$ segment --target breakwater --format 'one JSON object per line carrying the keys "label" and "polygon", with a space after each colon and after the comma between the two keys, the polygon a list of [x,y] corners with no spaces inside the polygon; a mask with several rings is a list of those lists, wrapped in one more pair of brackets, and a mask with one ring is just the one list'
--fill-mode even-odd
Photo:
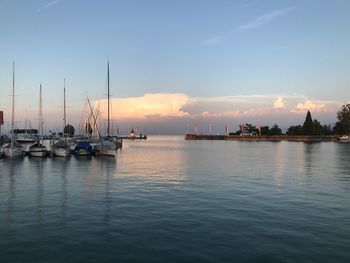
{"label": "breakwater", "polygon": [[221,140],[244,141],[276,141],[274,142],[281,141],[304,142],[309,142],[338,141],[338,136],[333,135],[325,136],[321,136],[299,135],[291,135],[293,136],[286,135],[264,136],[251,136],[229,135],[202,135],[190,134],[186,134],[185,136],[185,140]]}

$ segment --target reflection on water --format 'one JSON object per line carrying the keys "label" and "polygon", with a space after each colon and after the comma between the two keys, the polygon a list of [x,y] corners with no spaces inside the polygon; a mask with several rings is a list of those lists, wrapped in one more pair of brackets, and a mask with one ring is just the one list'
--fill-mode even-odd
{"label": "reflection on water", "polygon": [[248,142],[206,141],[184,141],[182,137],[160,137],[151,137],[146,141],[126,141],[116,158],[81,157],[36,159],[27,157],[22,160],[0,160],[0,251],[1,261],[8,262],[65,262],[182,262],[186,261],[205,262],[347,262],[350,256],[347,246],[350,234],[350,147],[338,143]]}
{"label": "reflection on water", "polygon": [[37,199],[35,203],[36,203],[37,216],[37,221],[39,225],[43,223],[44,211],[44,204],[43,206],[44,198],[44,177],[45,173],[44,164],[48,160],[46,158],[32,157],[30,157],[30,171],[32,171],[32,176],[33,174],[36,178],[36,185],[37,189],[36,194],[37,195],[36,199]]}
{"label": "reflection on water", "polygon": [[8,192],[9,192],[7,199],[7,207],[6,216],[7,214],[6,221],[6,227],[10,227],[10,228],[15,224],[13,216],[15,210],[16,188],[16,176],[15,167],[17,164],[17,160],[12,160],[14,161],[10,163],[8,172],[9,184],[9,188]]}
{"label": "reflection on water", "polygon": [[57,173],[57,177],[59,177],[61,181],[57,184],[61,186],[60,191],[62,195],[61,200],[61,206],[60,204],[62,221],[63,223],[66,221],[67,217],[67,211],[68,203],[69,199],[68,198],[69,194],[67,188],[68,187],[67,170],[69,169],[70,163],[70,158],[55,158],[55,162],[52,162],[53,170]]}
{"label": "reflection on water", "polygon": [[189,160],[187,158],[188,156],[182,145],[178,140],[174,140],[173,137],[162,137],[161,139],[144,141],[144,142],[135,141],[125,142],[125,146],[123,150],[119,152],[117,158],[119,166],[118,167],[118,174],[125,176],[140,176],[147,180],[152,181],[159,184],[159,188],[163,184],[181,184],[184,179],[185,174],[183,170]]}
{"label": "reflection on water", "polygon": [[340,143],[337,145],[336,158],[336,165],[335,163],[338,172],[337,172],[336,176],[340,181],[343,185],[345,187],[350,190],[350,144]]}
{"label": "reflection on water", "polygon": [[[314,152],[313,151],[315,147],[316,143],[312,143],[313,142],[309,143],[305,143],[303,144],[304,148],[304,155],[303,153],[304,161],[304,173],[308,175],[310,175],[312,174],[313,162],[313,156]],[[316,144],[319,145],[319,143]]]}

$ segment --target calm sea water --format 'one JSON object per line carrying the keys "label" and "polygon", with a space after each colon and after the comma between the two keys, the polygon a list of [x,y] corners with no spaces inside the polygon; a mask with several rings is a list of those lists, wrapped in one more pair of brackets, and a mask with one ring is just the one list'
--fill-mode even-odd
{"label": "calm sea water", "polygon": [[184,141],[182,137],[169,137],[155,136],[146,141],[126,142],[116,158],[78,158],[73,155],[70,159],[50,158],[42,160],[27,157],[21,161],[0,160],[0,262],[350,262],[350,144],[332,143],[250,142],[198,141]]}

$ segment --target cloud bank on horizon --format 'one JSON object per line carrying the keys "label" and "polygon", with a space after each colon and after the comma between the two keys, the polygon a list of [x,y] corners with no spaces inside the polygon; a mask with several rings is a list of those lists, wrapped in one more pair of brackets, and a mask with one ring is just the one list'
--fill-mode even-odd
{"label": "cloud bank on horizon", "polygon": [[[153,134],[182,134],[188,127],[198,123],[203,127],[212,124],[223,128],[226,123],[231,125],[232,129],[238,129],[239,123],[248,123],[271,126],[276,123],[285,130],[291,125],[302,124],[305,118],[306,112],[310,110],[314,119],[318,119],[323,124],[334,124],[336,120],[336,113],[344,103],[337,101],[328,101],[311,99],[303,95],[245,95],[214,97],[192,97],[183,93],[147,93],[142,96],[111,99],[111,115],[112,122],[126,132],[128,128],[137,126],[141,127],[152,126],[148,131]],[[53,130],[62,130],[63,105],[47,105],[43,104],[43,109],[46,131]],[[30,127],[35,128],[37,123],[37,108],[25,109],[19,108],[17,112],[17,120],[16,127],[25,129],[25,123],[31,123]],[[68,104],[67,114],[69,123],[73,124],[78,131],[84,121],[84,106],[79,107]],[[93,101],[94,114],[98,115],[102,129],[107,118],[107,98]],[[5,112],[6,123],[4,130],[9,129],[10,107]],[[85,111],[90,114],[90,110],[85,106]]]}
{"label": "cloud bank on horizon", "polygon": [[[271,122],[271,117],[282,116],[293,114],[297,116],[304,116],[308,110],[321,117],[333,114],[335,120],[335,115],[341,104],[339,101],[323,101],[310,99],[302,95],[287,95],[283,96],[273,95],[246,95],[234,96],[212,97],[191,97],[183,93],[149,93],[139,97],[119,98],[113,98],[111,105],[113,114],[112,117],[121,121],[156,119],[172,118],[189,119],[199,118],[203,119],[214,118],[227,118],[240,119],[258,117],[265,117],[267,122]],[[107,106],[107,99],[94,102],[99,104],[103,118],[106,118]]]}

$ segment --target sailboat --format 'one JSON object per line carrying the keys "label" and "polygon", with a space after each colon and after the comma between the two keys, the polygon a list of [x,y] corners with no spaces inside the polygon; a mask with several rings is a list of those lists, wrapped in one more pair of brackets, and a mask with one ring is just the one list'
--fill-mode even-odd
{"label": "sailboat", "polygon": [[54,150],[53,151],[55,156],[66,157],[70,156],[70,148],[69,148],[67,143],[65,130],[64,130],[66,126],[66,93],[65,82],[65,78],[64,80],[64,117],[63,119],[64,123],[63,130],[64,140],[60,140],[53,145]]}
{"label": "sailboat", "polygon": [[42,87],[40,83],[40,94],[39,113],[39,133],[40,133],[39,137],[39,141],[33,144],[33,145],[29,147],[29,154],[33,157],[45,157],[48,155],[48,151],[46,147],[43,144],[43,129],[42,110]]}
{"label": "sailboat", "polygon": [[[81,136],[80,139],[76,140],[75,142],[73,151],[75,155],[86,156],[88,156],[92,154],[93,152],[93,147],[90,142],[89,139],[85,138],[85,135],[89,136],[89,131],[91,127],[88,120],[87,114],[88,113],[84,112],[85,116],[84,125],[84,136]],[[88,97],[86,97],[86,104],[89,100]]]}
{"label": "sailboat", "polygon": [[12,103],[12,110],[11,129],[11,140],[10,144],[5,145],[3,149],[3,154],[4,152],[5,157],[10,158],[14,158],[23,157],[23,151],[24,153],[22,146],[16,142],[15,143],[14,134],[14,119],[15,115],[14,108],[14,100],[15,94],[14,96],[15,90],[15,64],[13,61],[13,76]]}
{"label": "sailboat", "polygon": [[122,141],[119,141],[111,136],[110,133],[110,81],[109,66],[109,62],[108,60],[107,69],[107,88],[108,86],[107,99],[108,104],[107,109],[107,136],[101,139],[100,143],[95,146],[95,150],[99,155],[110,156],[116,156],[117,152],[118,149],[122,147]]}

